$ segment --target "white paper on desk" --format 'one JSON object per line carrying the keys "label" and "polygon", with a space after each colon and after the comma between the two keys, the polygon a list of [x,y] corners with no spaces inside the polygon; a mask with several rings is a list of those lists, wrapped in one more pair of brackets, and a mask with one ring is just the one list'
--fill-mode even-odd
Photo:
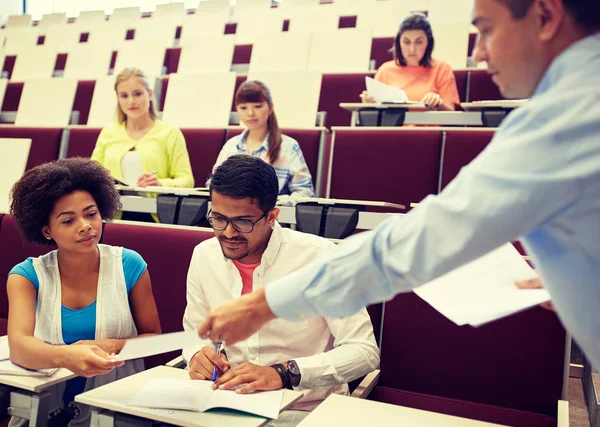
{"label": "white paper on desk", "polygon": [[45,377],[49,377],[53,375],[57,372],[59,368],[54,368],[35,370],[27,369],[17,365],[13,363],[9,360],[2,360],[0,363],[0,375],[9,375],[26,376]]}
{"label": "white paper on desk", "polygon": [[0,338],[1,339],[0,344],[0,361],[3,360],[8,360],[10,357],[10,353],[7,336],[5,336]]}
{"label": "white paper on desk", "polygon": [[187,410],[201,412],[211,409],[222,408],[232,409],[274,419],[278,418],[284,391],[279,390],[275,391],[258,392],[249,394],[238,394],[232,390],[212,390],[212,381],[189,380],[155,379],[150,382],[127,403],[130,405],[154,408]]}
{"label": "white paper on desk", "polygon": [[511,244],[507,244],[416,289],[415,293],[427,302],[438,311],[459,326],[467,324],[477,326],[509,315],[550,300],[550,294],[545,289],[533,289],[521,290],[516,287],[514,281],[538,277],[534,271]]}
{"label": "white paper on desk", "polygon": [[365,77],[366,89],[369,95],[375,99],[375,101],[379,103],[384,102],[396,102],[400,103],[405,102],[409,102],[406,92],[399,88],[382,83],[370,77]]}
{"label": "white paper on desk", "polygon": [[201,344],[202,342],[198,334],[194,331],[183,331],[173,333],[163,334],[131,339],[127,340],[120,353],[114,359],[123,361],[140,358],[182,349],[185,347]]}

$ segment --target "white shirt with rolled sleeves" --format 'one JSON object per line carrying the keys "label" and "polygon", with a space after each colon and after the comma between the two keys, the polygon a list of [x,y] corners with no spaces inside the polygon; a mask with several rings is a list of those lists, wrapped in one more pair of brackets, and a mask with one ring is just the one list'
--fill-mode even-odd
{"label": "white shirt with rolled sleeves", "polygon": [[[348,394],[347,383],[376,369],[379,363],[379,351],[374,338],[372,325],[367,311],[363,309],[353,316],[339,319],[315,317],[298,322],[276,319],[268,323],[246,340],[224,348],[232,367],[246,361],[263,366],[295,360],[301,371],[301,381],[297,389],[305,392],[304,397],[292,409],[311,410],[331,393]],[[194,250],[187,278],[187,305],[183,320],[184,330],[196,331],[211,309],[240,296],[242,288],[241,276],[232,261],[224,257],[217,238],[201,242]],[[284,276],[335,248],[333,243],[324,238],[283,228],[276,222],[271,238],[253,277],[253,290],[264,288],[267,283]],[[202,346],[215,346],[207,339],[203,345],[182,350],[186,364]]]}
{"label": "white shirt with rolled sleeves", "polygon": [[429,196],[407,215],[388,220],[371,232],[363,233],[341,242],[337,250],[269,286],[265,291],[270,309],[278,316],[292,320],[312,315],[346,316],[371,303],[392,298],[395,294],[408,291],[489,252],[507,242],[521,238],[562,321],[597,369],[600,369],[600,204],[600,60],[600,33],[576,42],[557,57],[546,72],[529,102],[510,113],[484,151],[449,184],[439,196]]}

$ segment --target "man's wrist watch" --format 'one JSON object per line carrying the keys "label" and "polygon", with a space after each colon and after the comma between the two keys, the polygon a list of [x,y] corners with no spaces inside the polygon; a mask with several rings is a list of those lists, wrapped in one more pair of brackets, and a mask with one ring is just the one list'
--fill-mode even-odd
{"label": "man's wrist watch", "polygon": [[296,387],[300,384],[301,378],[301,372],[295,360],[289,360],[287,366],[287,371],[289,375],[290,379],[290,386],[292,387]]}
{"label": "man's wrist watch", "polygon": [[282,388],[291,389],[290,382],[290,377],[289,373],[283,364],[274,364],[270,366],[276,371],[280,378],[282,383]]}

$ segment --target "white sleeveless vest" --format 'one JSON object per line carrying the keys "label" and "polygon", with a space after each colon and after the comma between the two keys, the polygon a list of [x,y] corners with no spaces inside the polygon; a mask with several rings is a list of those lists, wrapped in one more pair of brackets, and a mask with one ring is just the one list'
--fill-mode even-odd
{"label": "white sleeveless vest", "polygon": [[[96,320],[95,339],[123,339],[137,336],[137,331],[130,308],[122,261],[122,248],[99,244],[100,263],[96,302]],[[56,250],[32,260],[39,281],[34,336],[48,343],[56,345],[64,345],[62,329],[62,295],[60,275]],[[139,359],[126,362],[122,367],[116,368],[107,374],[96,376],[87,380],[85,391],[95,388],[144,370],[143,360]],[[64,382],[48,389],[50,395],[50,413],[60,406],[65,388]],[[81,415],[68,425],[72,426],[89,425],[90,409],[87,405],[77,404],[81,410]],[[25,420],[13,416],[10,423],[10,427],[21,425]]]}

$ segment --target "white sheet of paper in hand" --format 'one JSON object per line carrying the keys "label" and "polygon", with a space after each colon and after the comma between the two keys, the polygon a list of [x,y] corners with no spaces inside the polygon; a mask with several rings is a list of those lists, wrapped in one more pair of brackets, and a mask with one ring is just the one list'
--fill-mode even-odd
{"label": "white sheet of paper in hand", "polygon": [[202,342],[198,335],[195,331],[183,331],[179,332],[171,333],[131,339],[127,340],[120,353],[114,359],[123,361],[140,358],[182,349],[185,347],[199,344]]}
{"label": "white sheet of paper in hand", "polygon": [[375,101],[379,103],[384,102],[409,102],[406,92],[399,88],[382,83],[370,77],[365,77],[366,89],[369,95],[375,99]]}
{"label": "white sheet of paper in hand", "polygon": [[415,293],[441,313],[459,326],[467,324],[477,326],[506,316],[549,300],[550,296],[545,289],[529,290],[521,290],[515,287],[514,281],[538,277],[534,271],[511,244],[507,244],[416,289]]}
{"label": "white sheet of paper in hand", "polygon": [[238,394],[232,390],[212,390],[212,381],[189,380],[155,379],[150,382],[129,401],[128,405],[154,408],[187,410],[199,412],[203,412],[212,409],[222,408],[233,409],[273,419],[278,419],[283,394],[282,390],[251,393],[252,394]]}

